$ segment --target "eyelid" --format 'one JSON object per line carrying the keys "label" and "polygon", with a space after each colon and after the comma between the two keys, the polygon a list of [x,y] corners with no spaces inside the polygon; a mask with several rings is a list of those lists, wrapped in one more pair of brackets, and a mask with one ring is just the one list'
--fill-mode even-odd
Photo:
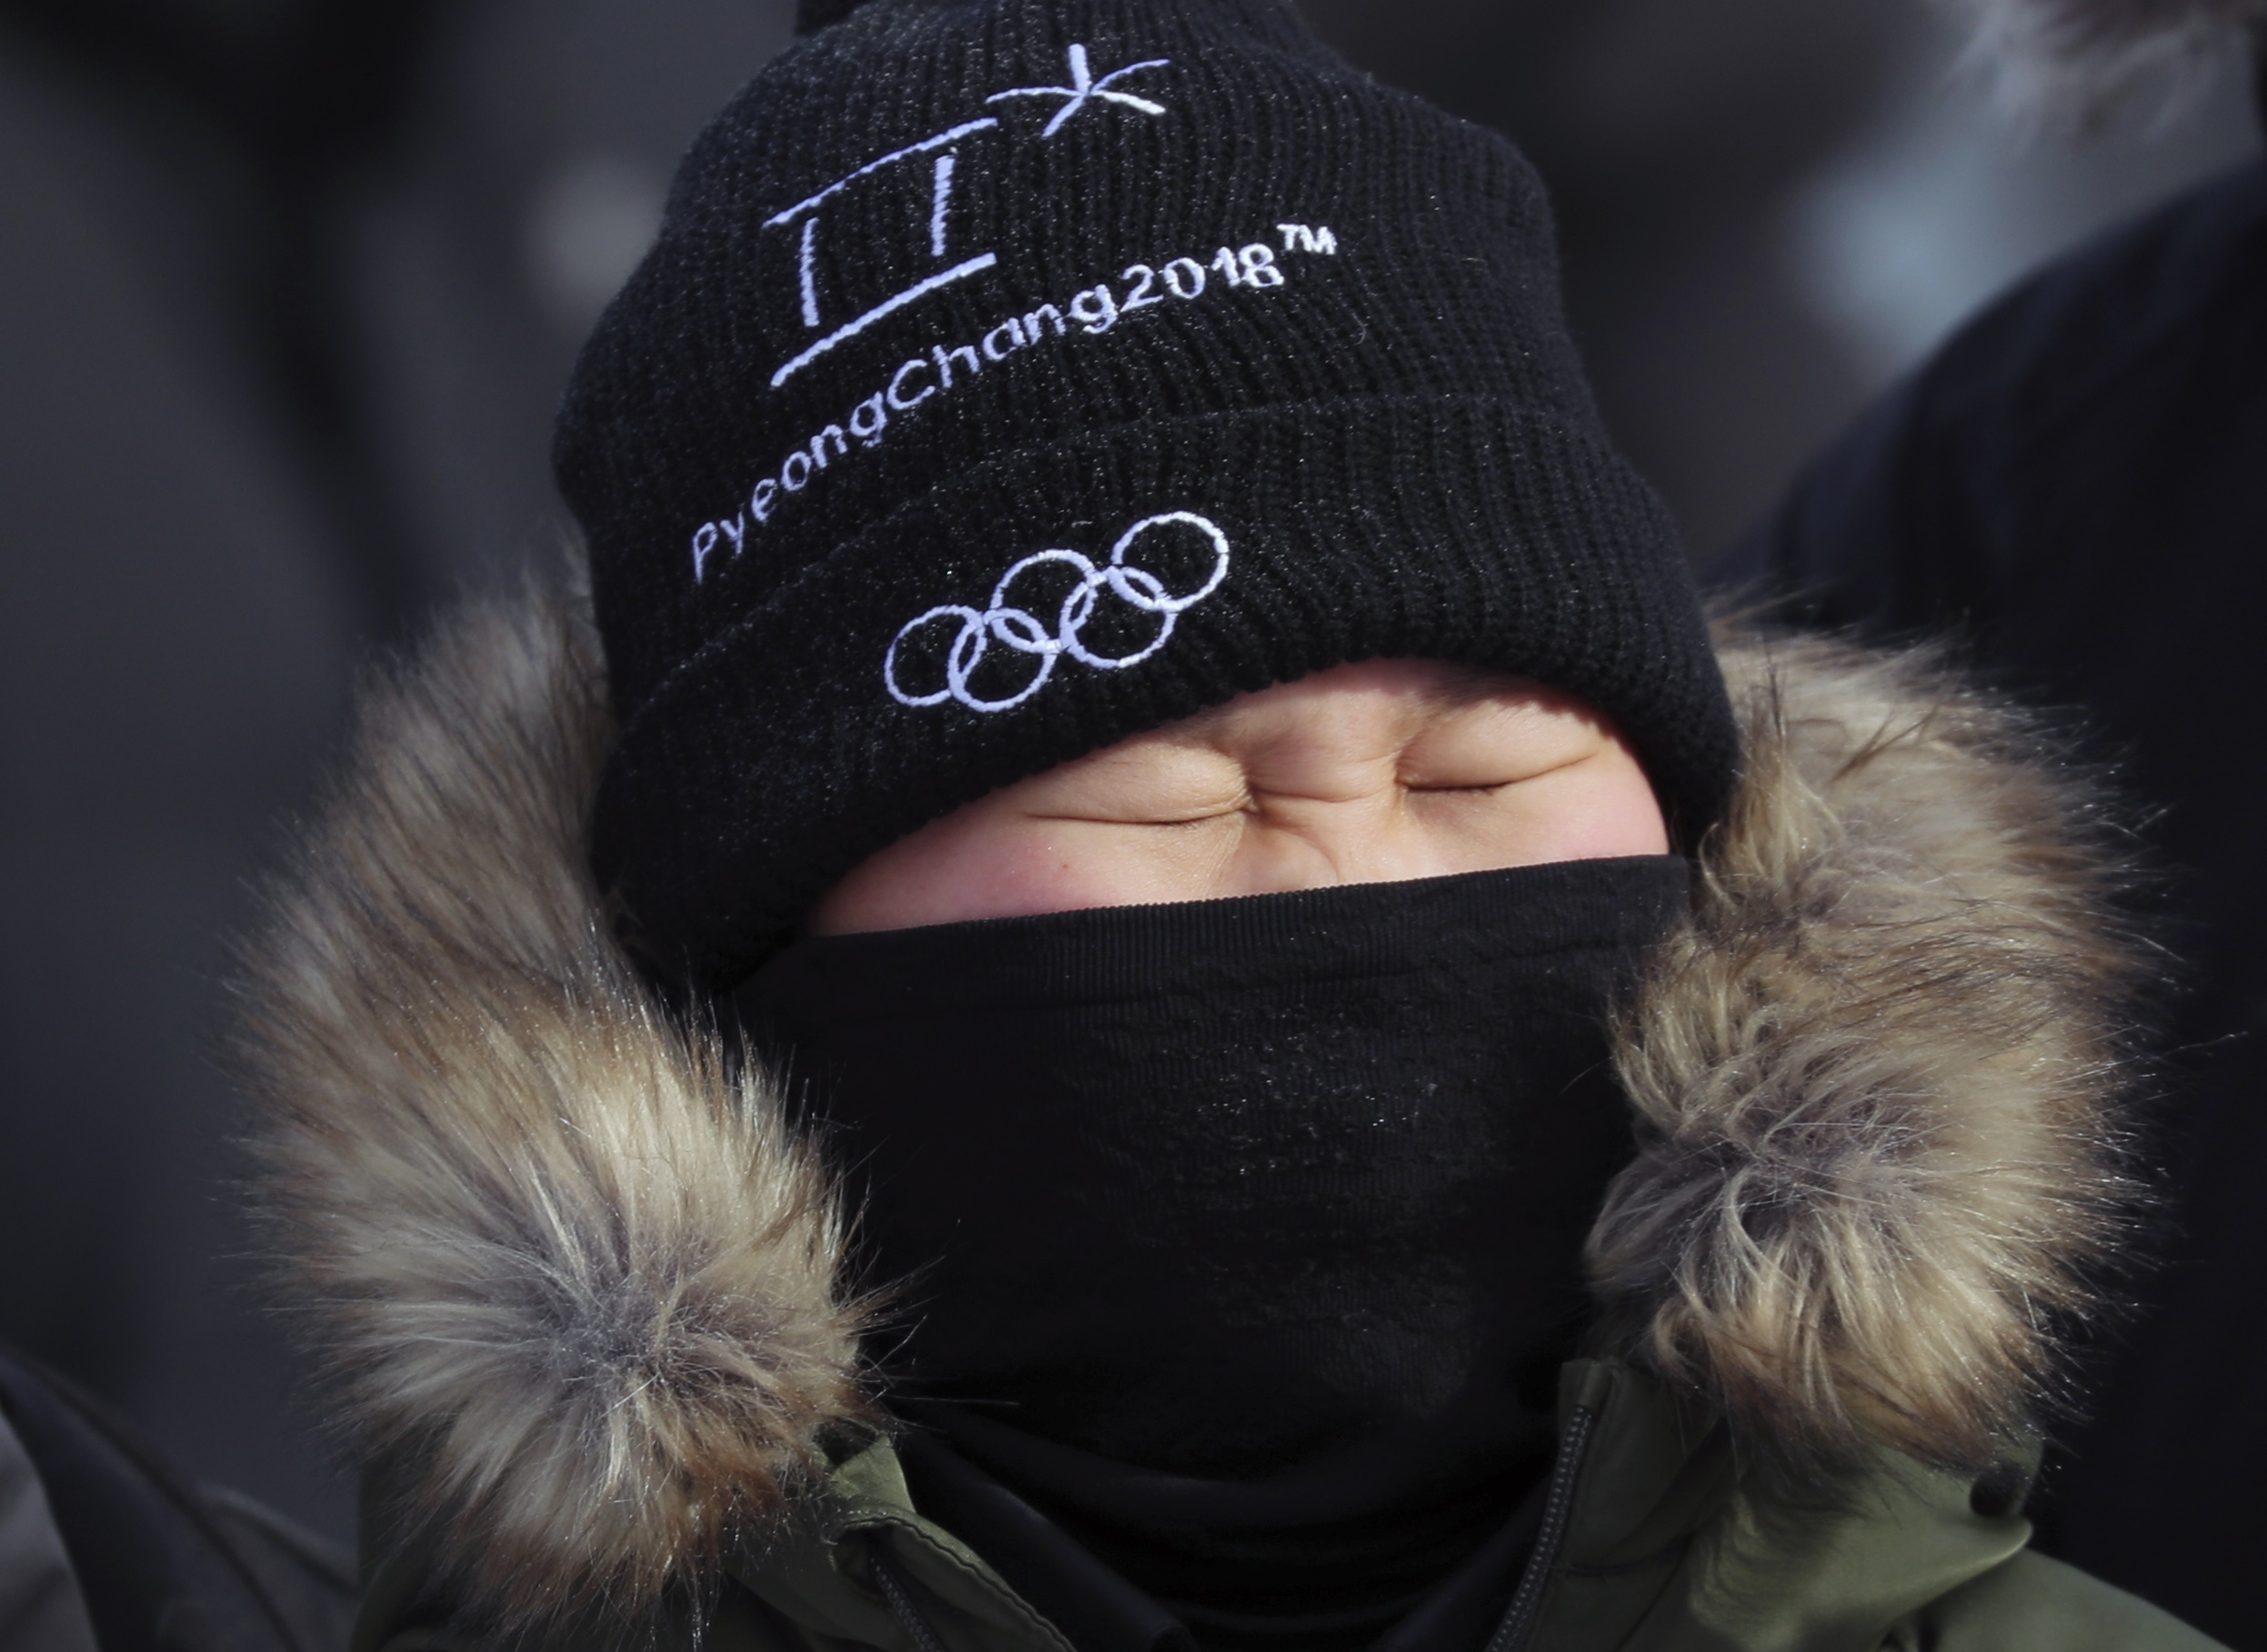
{"label": "eyelid", "polygon": [[[1139,826],[1179,826],[1243,812],[1250,800],[1242,768],[1201,746],[1177,744],[1149,747],[1133,762],[1123,757],[1065,774],[1058,784],[1046,787],[1029,801],[1028,818],[1064,822]],[[1149,800],[1159,796],[1179,806],[1156,807]]]}
{"label": "eyelid", "polygon": [[1032,819],[1070,823],[1146,827],[1166,827],[1199,825],[1247,813],[1249,805],[1239,803],[1207,808],[1202,811],[1176,816],[1167,816],[1155,813],[1142,814],[1130,811],[1122,814],[1038,812],[1028,816]]}
{"label": "eyelid", "polygon": [[1399,783],[1405,790],[1416,794],[1495,793],[1559,773],[1590,760],[1599,754],[1594,748],[1568,753],[1540,766],[1502,779],[1458,784],[1433,783],[1401,777]]}

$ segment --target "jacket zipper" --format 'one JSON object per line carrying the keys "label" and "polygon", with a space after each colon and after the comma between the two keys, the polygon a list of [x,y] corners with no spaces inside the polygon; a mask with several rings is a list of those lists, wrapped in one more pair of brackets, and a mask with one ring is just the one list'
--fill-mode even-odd
{"label": "jacket zipper", "polygon": [[1570,1415],[1568,1427],[1555,1463],[1534,1549],[1509,1611],[1484,1652],[1523,1652],[1536,1627],[1544,1594],[1569,1533],[1574,1492],[1596,1420],[1596,1413],[1588,1407],[1576,1407]]}
{"label": "jacket zipper", "polygon": [[913,1640],[918,1652],[945,1652],[941,1642],[918,1611],[894,1569],[882,1555],[878,1543],[868,1554],[873,1572],[889,1606]]}

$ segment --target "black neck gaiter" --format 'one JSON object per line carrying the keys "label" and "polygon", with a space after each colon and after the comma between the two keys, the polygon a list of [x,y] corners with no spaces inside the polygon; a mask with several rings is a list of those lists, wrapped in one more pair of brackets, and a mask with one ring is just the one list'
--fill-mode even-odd
{"label": "black neck gaiter", "polygon": [[741,990],[740,1010],[850,1175],[874,1278],[904,1282],[897,1340],[880,1350],[895,1410],[1031,1505],[1181,1621],[1203,1647],[1369,1647],[1500,1528],[1549,1459],[1554,1377],[1583,1306],[1579,1251],[1609,1178],[1630,1156],[1630,1124],[1609,1070],[1606,1013],[1687,899],[1685,862],[1645,856],[1175,906],[1102,909],[797,942]]}

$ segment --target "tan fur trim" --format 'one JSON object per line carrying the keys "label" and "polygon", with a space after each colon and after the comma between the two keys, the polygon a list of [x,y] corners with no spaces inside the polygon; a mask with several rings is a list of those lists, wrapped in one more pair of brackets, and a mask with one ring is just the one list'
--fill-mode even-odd
{"label": "tan fur trim", "polygon": [[1876,656],[1821,640],[1733,639],[1720,649],[1746,729],[1747,769],[1731,817],[1703,855],[1692,923],[1669,944],[1624,1029],[1620,1068],[1640,1124],[1641,1156],[1616,1183],[1590,1241],[1592,1276],[1620,1347],[1721,1403],[1751,1449],[1811,1467],[1885,1444],[1937,1462],[1982,1465],[2025,1427],[2051,1356],[2051,1322],[2087,1305],[2082,1277],[2111,1240],[2124,1196],[2108,1109],[2122,1080],[2116,1008],[2135,966],[2104,918],[2105,860],[2086,837],[2086,811],[2021,719],[1946,677],[1925,655]]}
{"label": "tan fur trim", "polygon": [[841,1236],[812,1156],[788,1137],[772,1098],[738,1086],[715,1037],[686,1031],[646,991],[613,942],[583,866],[583,814],[609,736],[596,648],[567,591],[537,586],[518,601],[475,605],[446,625],[417,666],[369,696],[346,783],[276,903],[273,926],[250,955],[251,1062],[269,1112],[264,1144],[298,1281],[369,1449],[412,1447],[430,1466],[410,1517],[458,1534],[476,1594],[507,1608],[607,1598],[633,1609],[706,1562],[731,1529],[769,1515],[820,1463],[815,1437],[861,1407],[856,1374],[858,1309],[838,1294]]}
{"label": "tan fur trim", "polygon": [[[597,652],[575,594],[547,586],[459,615],[414,668],[371,696],[346,784],[280,896],[248,981],[276,1201],[309,1307],[370,1450],[411,1447],[430,1465],[412,1519],[453,1533],[486,1600],[519,1607],[607,1597],[631,1608],[701,1569],[727,1535],[775,1515],[818,1467],[818,1437],[867,1414],[858,1381],[860,1307],[842,1296],[840,1229],[810,1154],[784,1130],[772,1098],[737,1085],[714,1037],[687,1033],[645,989],[613,942],[583,866],[583,815],[608,736]],[[1749,763],[1734,816],[1704,850],[1691,925],[1670,941],[1623,1026],[1620,1065],[1640,1123],[1640,1157],[1615,1184],[1590,1255],[1611,1345],[1726,1406],[1750,1448],[1811,1468],[1885,1443],[1940,1462],[1981,1462],[2025,1422],[2057,1315],[2085,1306],[2080,1277],[2114,1236],[2118,999],[2131,968],[2101,914],[2107,863],[2085,839],[2085,810],[2021,722],[1913,657],[1733,636],[1721,650],[1745,721]]]}

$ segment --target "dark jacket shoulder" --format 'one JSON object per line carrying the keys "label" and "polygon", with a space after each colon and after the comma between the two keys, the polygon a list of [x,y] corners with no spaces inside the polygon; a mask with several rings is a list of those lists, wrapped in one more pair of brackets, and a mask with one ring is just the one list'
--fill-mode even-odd
{"label": "dark jacket shoulder", "polygon": [[1913,375],[1866,411],[1808,467],[1777,510],[1715,569],[1721,581],[1791,591],[1805,618],[1895,635],[1956,622],[2045,631],[2097,607],[2105,613],[2142,577],[2134,559],[2142,547],[2177,543],[2195,567],[2216,566],[2211,550],[2254,538],[2267,514],[2267,163],[2254,163],[2210,182],[2092,242],[2024,281],[1966,325]]}

